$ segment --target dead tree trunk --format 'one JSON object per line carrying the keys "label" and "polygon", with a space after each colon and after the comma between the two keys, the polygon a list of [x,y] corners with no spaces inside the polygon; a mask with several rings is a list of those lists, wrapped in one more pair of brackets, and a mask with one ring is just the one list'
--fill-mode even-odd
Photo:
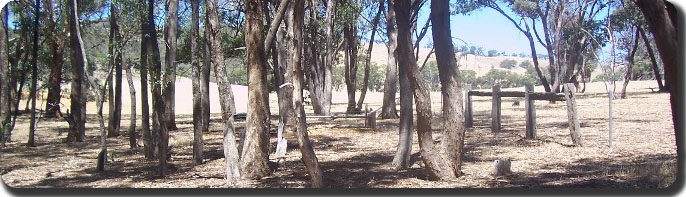
{"label": "dead tree trunk", "polygon": [[634,62],[634,57],[638,47],[639,39],[639,30],[637,29],[635,34],[634,35],[634,41],[633,46],[627,57],[627,62],[622,89],[621,92],[621,99],[625,99],[626,97],[626,88],[628,85],[633,75],[632,73],[632,69]]}
{"label": "dead tree trunk", "polygon": [[38,61],[38,46],[39,32],[40,2],[39,0],[35,0],[35,19],[33,29],[34,27],[33,42],[32,77],[32,83],[30,95],[31,103],[31,113],[29,135],[28,139],[27,146],[31,147],[35,147],[35,141],[34,139],[36,127],[36,108],[37,86],[37,80],[38,74],[37,76],[38,65],[37,67]]}
{"label": "dead tree trunk", "polygon": [[[219,26],[219,20],[216,0],[207,0],[205,8],[206,10],[206,21],[205,25],[210,57],[210,64],[214,67],[219,93],[222,115],[222,119],[224,123],[224,132],[223,147],[226,165],[226,181],[228,187],[233,187],[240,186],[241,173],[239,169],[239,155],[234,134],[233,115],[235,112],[235,108],[232,90],[226,74],[225,64],[223,62],[222,43]],[[247,9],[259,9],[260,3],[250,2],[246,5],[256,7]],[[263,47],[263,41],[258,44]]]}
{"label": "dead tree trunk", "polygon": [[169,0],[167,3],[167,9],[165,13],[166,17],[164,32],[165,43],[166,50],[164,70],[164,87],[163,94],[165,105],[166,119],[167,128],[170,130],[176,130],[178,129],[175,123],[175,113],[174,109],[175,105],[175,91],[176,69],[176,62],[177,40],[176,36],[178,23],[178,13],[177,15],[179,0]]}
{"label": "dead tree trunk", "polygon": [[290,6],[291,13],[288,18],[290,26],[288,31],[290,56],[288,66],[289,64],[288,71],[293,90],[293,95],[292,99],[293,105],[292,111],[294,111],[296,115],[295,122],[297,126],[297,130],[296,134],[298,138],[298,142],[302,156],[302,160],[305,164],[311,179],[311,187],[316,188],[323,187],[322,173],[315,153],[310,142],[307,131],[307,126],[303,102],[302,92],[303,88],[301,84],[303,84],[303,73],[301,65],[302,63],[303,36],[304,16],[304,1],[294,1]]}
{"label": "dead tree trunk", "polygon": [[69,24],[71,52],[72,72],[71,95],[71,113],[69,119],[73,123],[70,127],[70,131],[68,134],[67,139],[67,143],[80,142],[85,138],[85,134],[87,86],[84,82],[85,73],[84,70],[87,63],[84,52],[83,42],[81,38],[78,11],[78,5],[76,0],[69,0],[68,3],[69,8],[68,9],[69,15],[68,20]]}
{"label": "dead tree trunk", "polygon": [[388,39],[388,60],[384,84],[384,92],[381,119],[393,119],[398,118],[398,113],[397,113],[395,97],[397,91],[398,73],[398,66],[396,60],[397,55],[396,51],[397,45],[397,32],[396,25],[395,12],[393,6],[393,1],[388,1],[388,7],[386,15],[386,31]]}
{"label": "dead tree trunk", "polygon": [[258,179],[269,175],[269,168],[267,164],[269,155],[269,146],[268,139],[269,125],[268,96],[267,89],[266,54],[264,48],[263,19],[264,15],[262,8],[262,0],[250,0],[246,2],[246,38],[245,36],[248,70],[248,86],[249,90],[248,94],[249,100],[247,115],[245,140],[240,159],[240,166],[243,178],[254,179]]}
{"label": "dead tree trunk", "polygon": [[581,135],[580,126],[578,120],[578,116],[576,108],[576,91],[575,87],[573,83],[566,83],[564,86],[565,96],[567,103],[568,125],[570,130],[570,134],[572,141],[575,146],[583,146],[583,139]]}
{"label": "dead tree trunk", "polygon": [[136,93],[133,79],[132,68],[133,67],[127,59],[127,64],[129,64],[129,66],[126,70],[127,79],[128,83],[131,102],[130,117],[130,123],[128,132],[129,136],[130,147],[131,149],[135,149],[139,146],[138,145],[136,141],[137,134],[136,133],[136,121],[137,117],[136,108]]}
{"label": "dead tree trunk", "polygon": [[[108,137],[120,136],[121,114],[121,110],[122,104],[121,100],[122,96],[122,62],[121,43],[122,39],[119,31],[118,18],[118,2],[113,1],[110,9],[110,59],[110,63],[114,66],[115,72],[114,83],[110,83],[109,87],[110,93],[110,97],[109,104],[110,102],[108,128]],[[113,85],[115,89],[112,90]]]}

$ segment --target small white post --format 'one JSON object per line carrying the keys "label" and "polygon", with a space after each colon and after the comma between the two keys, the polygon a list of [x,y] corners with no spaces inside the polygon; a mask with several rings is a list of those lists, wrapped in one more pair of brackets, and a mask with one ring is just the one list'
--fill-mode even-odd
{"label": "small white post", "polygon": [[613,145],[613,134],[612,136],[613,128],[613,123],[612,110],[612,106],[614,95],[613,89],[612,88],[608,88],[609,107],[609,113],[608,111],[609,121],[609,148],[612,149]]}

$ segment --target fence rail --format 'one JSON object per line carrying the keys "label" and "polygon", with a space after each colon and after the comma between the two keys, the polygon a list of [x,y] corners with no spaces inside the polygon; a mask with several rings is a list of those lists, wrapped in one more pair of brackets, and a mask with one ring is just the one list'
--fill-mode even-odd
{"label": "fence rail", "polygon": [[[501,97],[513,97],[524,98],[525,102],[526,120],[526,137],[530,139],[536,138],[536,125],[535,100],[558,101],[567,101],[568,120],[572,139],[575,144],[581,146],[581,135],[579,129],[578,117],[576,108],[575,93],[573,89],[564,93],[548,93],[534,92],[533,85],[525,85],[525,91],[500,91],[500,85],[497,84],[492,87],[492,91],[473,91],[471,85],[467,83],[465,90],[466,99],[465,100],[465,126],[469,128],[473,127],[473,115],[472,96],[491,96],[492,105],[491,112],[491,128],[492,132],[499,132],[501,129]],[[573,84],[565,84],[564,88],[574,88]]]}

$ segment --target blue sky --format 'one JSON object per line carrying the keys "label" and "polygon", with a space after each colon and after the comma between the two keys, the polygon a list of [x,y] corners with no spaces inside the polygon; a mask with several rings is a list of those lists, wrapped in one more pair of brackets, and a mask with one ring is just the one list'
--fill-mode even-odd
{"label": "blue sky", "polygon": [[[523,53],[530,55],[530,48],[528,40],[508,19],[493,9],[487,8],[483,8],[472,12],[468,15],[451,15],[451,29],[453,37],[461,39],[471,45],[480,46],[484,47],[484,52],[493,49],[500,51],[505,51],[508,55],[512,53]],[[426,5],[420,11],[418,28],[422,28],[428,17],[430,10],[430,6]],[[431,41],[431,28],[422,42],[421,46],[424,46]],[[544,54],[546,49],[537,42],[536,43],[537,53]],[[462,41],[455,39],[452,41],[456,45],[465,45]],[[506,13],[513,15],[506,8]],[[540,30],[541,26],[538,23],[537,26]]]}

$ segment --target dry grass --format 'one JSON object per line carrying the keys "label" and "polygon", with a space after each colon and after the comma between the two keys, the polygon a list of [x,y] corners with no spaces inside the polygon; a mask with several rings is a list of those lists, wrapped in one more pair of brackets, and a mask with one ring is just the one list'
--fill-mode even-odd
{"label": "dry grass", "polygon": [[[572,147],[567,125],[565,103],[537,102],[537,140],[524,139],[524,106],[511,107],[511,99],[503,99],[502,123],[503,131],[495,134],[490,131],[490,97],[474,97],[475,127],[467,130],[463,170],[464,176],[452,181],[428,181],[417,152],[419,148],[416,141],[413,145],[413,165],[407,170],[395,171],[391,165],[397,142],[397,120],[379,120],[376,130],[364,128],[362,119],[308,120],[310,136],[321,165],[326,186],[340,188],[396,188],[473,187],[482,188],[505,187],[633,187],[646,188],[670,186],[676,178],[676,146],[667,93],[652,93],[646,88],[656,86],[654,81],[631,82],[629,89],[629,99],[614,101],[614,148],[608,148],[607,115],[608,100],[602,84],[589,84],[587,92],[579,95],[578,108],[585,147]],[[95,171],[95,162],[99,148],[96,116],[89,116],[86,141],[69,147],[63,141],[66,136],[67,124],[61,121],[43,120],[39,123],[36,137],[38,147],[25,147],[28,125],[27,116],[21,116],[11,143],[0,151],[0,173],[4,182],[12,187],[72,187],[201,188],[224,187],[223,176],[224,161],[221,146],[221,130],[220,117],[216,113],[212,118],[210,133],[204,133],[206,159],[202,165],[191,166],[192,148],[192,117],[180,114],[177,118],[179,130],[171,132],[172,155],[170,173],[166,178],[157,177],[156,162],[144,159],[140,149],[129,150],[127,135],[107,139],[115,161],[107,164],[107,172],[100,174]],[[309,178],[302,162],[295,138],[290,136],[287,156],[272,175],[261,180],[247,181],[245,187],[308,187]],[[503,179],[494,180],[489,173],[494,159],[511,159],[513,173]],[[433,123],[434,132],[439,134],[441,127],[439,93],[432,93],[432,104],[435,116]],[[381,93],[371,92],[366,103],[375,108],[381,104]],[[334,100],[333,112],[343,112],[346,106],[343,100]],[[123,116],[122,131],[128,130],[128,116]],[[240,129],[246,126],[240,121],[236,126]],[[272,109],[277,105],[272,95]],[[271,144],[275,147],[274,135]]]}

